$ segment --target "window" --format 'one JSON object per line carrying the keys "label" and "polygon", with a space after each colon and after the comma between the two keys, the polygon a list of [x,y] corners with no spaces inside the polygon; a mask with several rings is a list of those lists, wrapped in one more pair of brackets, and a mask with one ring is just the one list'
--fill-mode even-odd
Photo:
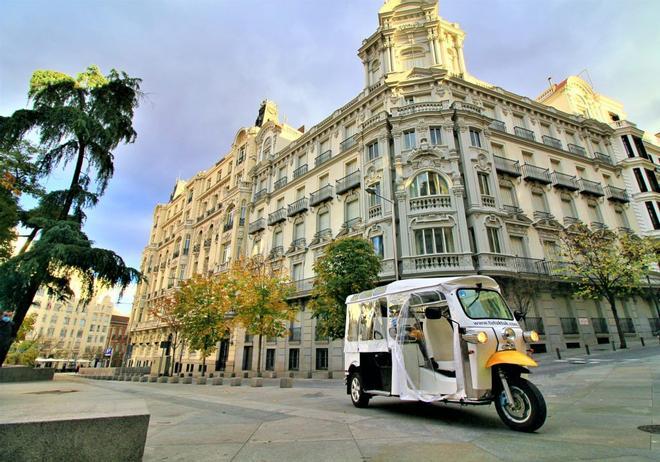
{"label": "window", "polygon": [[348,202],[347,201],[346,208],[346,220],[347,222],[354,219],[358,218],[360,215],[359,205],[359,201],[356,197],[355,199]]}
{"label": "window", "polygon": [[488,175],[487,173],[479,172],[478,174],[478,178],[480,193],[483,195],[490,195],[489,180]]}
{"label": "window", "polygon": [[504,146],[499,144],[492,143],[491,145],[494,156],[495,155],[499,157],[505,157]]}
{"label": "window", "polygon": [[301,263],[295,263],[292,268],[292,277],[294,281],[298,281],[302,280],[303,274],[303,264]]}
{"label": "window", "polygon": [[571,218],[577,218],[577,214],[574,203],[570,195],[562,194],[561,199],[561,204],[563,216]]}
{"label": "window", "polygon": [[357,303],[353,303],[348,305],[347,309],[348,311],[348,317],[347,330],[346,341],[357,341],[358,339],[359,321],[361,312],[360,307]]}
{"label": "window", "polygon": [[539,191],[532,191],[532,202],[534,211],[547,212],[547,208],[543,192]]}
{"label": "window", "polygon": [[442,127],[430,127],[429,129],[430,137],[430,141],[431,145],[439,145],[442,143],[441,128]]}
{"label": "window", "polygon": [[448,227],[438,227],[436,228],[430,228],[415,230],[414,233],[415,243],[417,255],[444,253],[452,253],[455,251],[452,228]]}
{"label": "window", "polygon": [[410,194],[411,198],[434,195],[448,194],[448,188],[446,183],[440,175],[434,172],[422,172],[415,177],[410,186]]}
{"label": "window", "polygon": [[273,236],[273,248],[279,247],[283,246],[283,233],[281,229],[275,232]]}
{"label": "window", "polygon": [[524,238],[520,236],[510,236],[511,250],[513,255],[524,258],[528,256],[527,249],[526,244],[525,246]]}
{"label": "window", "polygon": [[296,201],[305,197],[305,188],[304,186],[302,187],[297,189],[296,194]]}
{"label": "window", "polygon": [[589,216],[591,221],[594,222],[601,223],[603,222],[603,218],[599,207],[597,202],[593,201],[589,201],[588,204]]}
{"label": "window", "polygon": [[505,319],[509,320],[513,319],[512,314],[501,297],[498,292],[492,290],[480,289],[458,289],[457,295],[462,306],[467,316],[473,319]]}
{"label": "window", "polygon": [[515,190],[514,185],[510,182],[506,182],[499,185],[503,205],[513,206],[513,207],[517,206],[517,199]]}
{"label": "window", "polygon": [[658,218],[658,216],[655,210],[653,202],[645,202],[645,205],[654,230],[656,230],[660,229],[660,222]]}
{"label": "window", "polygon": [[406,95],[408,96],[405,96],[404,101],[406,105],[412,104],[416,101],[414,101],[414,96],[410,95]]}
{"label": "window", "polygon": [[296,168],[298,168],[304,165],[306,165],[307,161],[307,153],[302,153],[298,155],[296,164]]}
{"label": "window", "polygon": [[296,223],[294,229],[294,240],[304,238],[304,222],[300,222]]}
{"label": "window", "polygon": [[370,208],[381,204],[381,186],[380,182],[373,184],[369,187],[374,190],[375,194],[369,194],[369,206]]}
{"label": "window", "polygon": [[624,228],[629,228],[629,224],[625,211],[621,208],[615,208],[615,214],[619,227]]}
{"label": "window", "polygon": [[262,240],[263,239],[259,238],[253,241],[253,243],[251,255],[253,256],[260,255],[262,252]]}
{"label": "window", "polygon": [[265,369],[269,371],[273,371],[274,370],[275,362],[275,351],[277,350],[269,348],[266,352],[266,356]]}
{"label": "window", "polygon": [[482,147],[480,135],[480,131],[474,128],[470,128],[469,131],[470,135],[471,145],[477,147],[481,148]]}
{"label": "window", "polygon": [[318,220],[318,231],[322,231],[330,229],[330,214],[328,210],[323,210],[323,211],[319,213]]}
{"label": "window", "polygon": [[379,157],[379,146],[378,141],[375,141],[367,145],[367,156],[369,161],[370,161]]}
{"label": "window", "polygon": [[236,164],[238,165],[242,163],[244,161],[245,157],[246,146],[245,145],[240,147],[238,155]]}
{"label": "window", "polygon": [[318,348],[320,349],[316,349],[316,370],[327,370],[328,368],[328,349],[326,348]]}
{"label": "window", "polygon": [[626,153],[629,158],[635,157],[635,154],[632,148],[632,146],[629,139],[627,135],[624,135],[621,137],[624,147]]}
{"label": "window", "polygon": [[649,160],[651,160],[651,159],[647,152],[642,139],[638,136],[632,135],[633,140],[638,152],[639,156],[645,158]]}
{"label": "window", "polygon": [[651,187],[651,190],[655,192],[660,192],[660,186],[658,182],[657,178],[655,174],[652,170],[646,169],[645,168],[646,176]]}
{"label": "window", "polygon": [[375,236],[371,237],[372,246],[373,246],[375,254],[379,256],[380,258],[384,258],[383,237],[382,235],[377,235],[379,236]]}
{"label": "window", "polygon": [[646,185],[644,178],[640,169],[638,168],[634,168],[633,171],[639,188],[641,192],[648,192],[648,188]]}
{"label": "window", "polygon": [[329,174],[324,174],[323,176],[319,177],[319,188],[322,188],[328,185],[329,185]]}
{"label": "window", "polygon": [[499,234],[499,229],[494,227],[488,227],[486,228],[489,246],[490,253],[498,253],[496,254],[502,253],[501,248]]}
{"label": "window", "polygon": [[300,370],[299,369],[299,349],[295,348],[296,349],[289,349],[289,360],[288,369],[294,371]]}
{"label": "window", "polygon": [[407,130],[403,132],[404,142],[404,149],[407,150],[412,149],[416,147],[416,137],[415,130],[413,129],[411,130]]}
{"label": "window", "polygon": [[358,170],[358,165],[357,160],[353,160],[345,164],[345,171],[346,175],[353,173]]}
{"label": "window", "polygon": [[545,256],[547,260],[552,261],[556,261],[559,256],[559,248],[556,242],[552,241],[543,241],[543,247]]}

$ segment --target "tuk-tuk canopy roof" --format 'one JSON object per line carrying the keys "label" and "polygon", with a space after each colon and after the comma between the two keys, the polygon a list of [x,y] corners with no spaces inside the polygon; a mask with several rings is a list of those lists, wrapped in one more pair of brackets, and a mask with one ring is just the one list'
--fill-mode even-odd
{"label": "tuk-tuk canopy roof", "polygon": [[459,287],[472,287],[482,283],[483,288],[497,289],[498,285],[492,278],[480,275],[470,275],[468,276],[462,276],[438,278],[425,278],[398,280],[386,285],[382,286],[347,297],[346,303],[350,303],[363,300],[400,293],[414,291],[427,288],[440,287],[444,292],[449,292]]}

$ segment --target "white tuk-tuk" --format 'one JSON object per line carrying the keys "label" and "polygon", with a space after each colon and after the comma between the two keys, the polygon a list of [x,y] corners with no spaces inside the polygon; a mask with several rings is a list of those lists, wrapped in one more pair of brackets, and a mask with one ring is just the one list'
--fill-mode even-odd
{"label": "white tuk-tuk", "polygon": [[396,396],[403,400],[435,401],[479,405],[494,402],[499,416],[513,430],[532,432],[541,427],[546,419],[546,404],[538,388],[521,376],[538,364],[527,355],[527,342],[539,341],[535,331],[523,332],[516,318],[501,296],[496,282],[487,276],[474,276],[404,280],[348,297],[345,342],[344,346],[348,393],[356,407],[366,407],[372,396]]}

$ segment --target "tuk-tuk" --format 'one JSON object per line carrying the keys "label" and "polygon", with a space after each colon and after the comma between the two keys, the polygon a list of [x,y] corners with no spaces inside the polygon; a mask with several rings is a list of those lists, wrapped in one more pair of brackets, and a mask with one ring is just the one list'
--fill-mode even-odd
{"label": "tuk-tuk", "polygon": [[502,297],[497,283],[489,277],[475,275],[457,277],[401,280],[347,298],[347,315],[344,347],[347,391],[355,407],[366,407],[373,396],[391,396],[406,400],[482,405],[494,402],[498,415],[508,427],[516,431],[533,432],[544,424],[546,417],[546,404],[538,388],[522,376],[538,365],[527,353],[527,344],[539,340],[535,331],[523,331],[518,322],[519,314],[511,311]]}

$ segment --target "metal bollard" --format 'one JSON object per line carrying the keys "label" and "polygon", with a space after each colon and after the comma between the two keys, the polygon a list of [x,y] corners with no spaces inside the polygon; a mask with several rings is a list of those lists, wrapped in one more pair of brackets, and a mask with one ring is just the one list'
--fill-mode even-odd
{"label": "metal bollard", "polygon": [[558,359],[561,360],[561,356],[559,348],[556,348],[556,354]]}
{"label": "metal bollard", "polygon": [[640,339],[642,347],[646,346],[645,345],[645,342],[643,337],[640,337]]}
{"label": "metal bollard", "polygon": [[615,351],[616,351],[616,349],[615,342],[612,342],[612,350]]}
{"label": "metal bollard", "polygon": [[585,344],[586,354],[589,355],[590,355],[590,352],[589,345]]}

